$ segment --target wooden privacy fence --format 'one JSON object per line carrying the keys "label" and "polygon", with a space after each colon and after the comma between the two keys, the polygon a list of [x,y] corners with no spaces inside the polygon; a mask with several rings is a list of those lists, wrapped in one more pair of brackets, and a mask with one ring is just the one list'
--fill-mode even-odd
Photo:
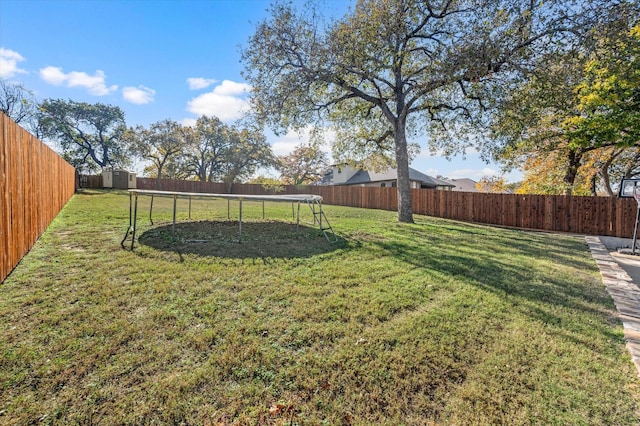
{"label": "wooden privacy fence", "polygon": [[415,213],[464,221],[528,229],[576,233],[581,234],[623,237],[629,238],[633,235],[637,205],[633,199],[609,197],[588,197],[549,195],[524,195],[457,192],[426,190],[414,190],[412,202]]}
{"label": "wooden privacy fence", "polygon": [[74,193],[75,189],[75,168],[70,165],[47,146],[17,124],[3,113],[0,118],[0,283],[4,280],[27,252]]}
{"label": "wooden privacy fence", "polygon": [[[412,192],[412,205],[414,213],[462,221],[528,229],[630,238],[633,234],[637,205],[633,199],[609,197],[588,197],[502,194],[459,192],[415,188]],[[397,211],[397,188],[338,186],[281,186],[277,192],[271,187],[247,184],[232,184],[231,193],[259,195],[278,193],[283,194],[307,193],[321,195],[325,204]],[[228,184],[162,179],[162,190],[170,191],[224,193],[229,192]],[[137,178],[137,188],[142,189],[156,189],[157,179]]]}

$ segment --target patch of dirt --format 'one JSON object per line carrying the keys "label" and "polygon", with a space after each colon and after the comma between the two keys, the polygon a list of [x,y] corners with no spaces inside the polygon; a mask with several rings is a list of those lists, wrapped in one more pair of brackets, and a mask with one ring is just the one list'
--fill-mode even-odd
{"label": "patch of dirt", "polygon": [[78,252],[84,252],[87,250],[81,246],[73,244],[62,244],[58,246],[61,249],[69,251]]}

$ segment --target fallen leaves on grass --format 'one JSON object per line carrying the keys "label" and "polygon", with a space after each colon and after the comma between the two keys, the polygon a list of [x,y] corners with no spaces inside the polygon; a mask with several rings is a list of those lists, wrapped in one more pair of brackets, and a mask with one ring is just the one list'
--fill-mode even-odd
{"label": "fallen leaves on grass", "polygon": [[294,415],[295,410],[292,404],[287,404],[275,403],[277,404],[274,404],[269,408],[269,412],[271,416],[285,415],[289,414]]}

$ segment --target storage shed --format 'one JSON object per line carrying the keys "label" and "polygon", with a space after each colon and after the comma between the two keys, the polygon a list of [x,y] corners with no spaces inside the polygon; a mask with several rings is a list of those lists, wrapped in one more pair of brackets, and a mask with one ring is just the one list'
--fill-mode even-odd
{"label": "storage shed", "polygon": [[136,189],[136,173],[123,170],[104,170],[102,176],[103,174],[103,188],[129,189]]}

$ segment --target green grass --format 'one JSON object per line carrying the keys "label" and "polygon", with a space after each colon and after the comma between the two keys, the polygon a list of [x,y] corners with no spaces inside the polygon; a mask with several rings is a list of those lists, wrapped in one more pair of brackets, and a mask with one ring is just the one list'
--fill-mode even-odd
{"label": "green grass", "polygon": [[[261,203],[245,204],[244,242],[238,244],[235,224],[227,221],[227,202],[193,202],[192,220],[199,226],[186,222],[186,202],[180,202],[176,241],[172,241],[170,200],[156,200],[153,227],[148,222],[148,201],[140,201],[139,238],[134,252],[119,247],[128,223],[128,197],[122,192],[90,191],[74,197],[12,274],[0,286],[0,424],[261,424],[340,425],[507,424],[636,425],[640,420],[638,378],[625,346],[621,326],[583,238],[509,230],[417,216],[415,224],[397,224],[395,213],[324,206],[340,241],[330,245],[313,225],[304,224],[296,234],[290,204],[267,204],[263,222]],[[237,217],[237,204],[232,203],[231,220]]]}

